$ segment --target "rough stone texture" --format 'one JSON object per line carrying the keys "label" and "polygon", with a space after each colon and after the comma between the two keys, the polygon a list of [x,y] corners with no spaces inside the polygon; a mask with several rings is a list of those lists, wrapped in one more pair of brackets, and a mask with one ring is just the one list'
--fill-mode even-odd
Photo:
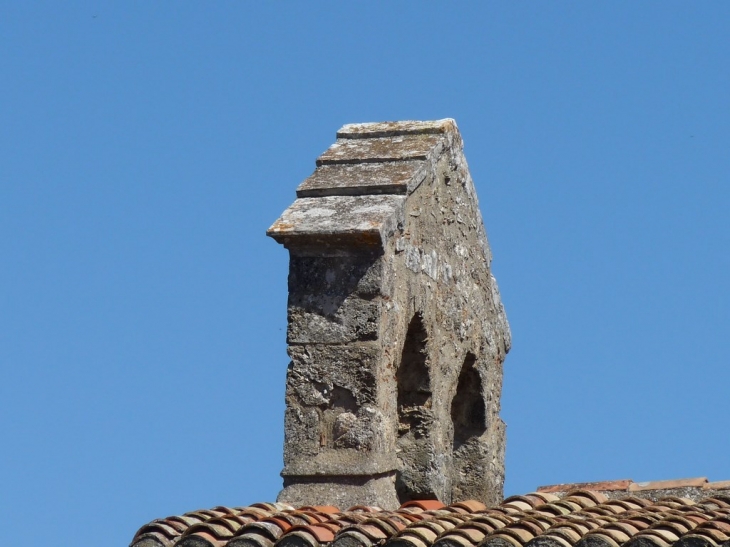
{"label": "rough stone texture", "polygon": [[491,256],[474,188],[462,150],[462,140],[453,119],[433,122],[393,122],[345,125],[337,134],[338,141],[317,160],[317,169],[298,189],[299,198],[267,232],[290,250],[287,350],[292,360],[287,375],[283,489],[278,499],[297,505],[340,505],[373,504],[390,510],[410,499],[437,499],[447,504],[456,499],[477,499],[493,505],[502,500],[505,427],[499,416],[503,361],[510,347],[509,328],[494,277],[490,273]]}

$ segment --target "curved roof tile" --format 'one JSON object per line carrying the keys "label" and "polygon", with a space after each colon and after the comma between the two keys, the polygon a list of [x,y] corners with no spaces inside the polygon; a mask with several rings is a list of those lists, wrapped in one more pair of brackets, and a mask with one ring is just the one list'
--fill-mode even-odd
{"label": "curved roof tile", "polygon": [[704,478],[634,484],[630,480],[591,484],[607,486],[605,490],[591,490],[586,484],[545,487],[537,492],[508,498],[496,507],[488,507],[479,501],[467,500],[447,505],[435,500],[416,500],[405,503],[397,511],[386,511],[377,507],[354,506],[344,511],[332,506],[309,506],[297,508],[278,503],[260,503],[245,507],[218,507],[155,520],[140,528],[132,540],[131,547],[730,547],[730,481],[710,483]]}

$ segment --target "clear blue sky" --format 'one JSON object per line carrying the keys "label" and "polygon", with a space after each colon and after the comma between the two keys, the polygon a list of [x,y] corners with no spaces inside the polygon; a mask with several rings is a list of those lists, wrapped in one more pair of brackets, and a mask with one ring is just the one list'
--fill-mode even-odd
{"label": "clear blue sky", "polygon": [[287,252],[263,234],[294,197],[295,189],[344,122],[455,117],[462,132],[494,254],[494,266],[513,331],[514,347],[506,362],[502,414],[508,426],[506,494],[529,492],[541,484],[623,478],[647,480],[693,476],[730,479],[728,414],[730,295],[727,285],[730,260],[730,2],[281,2],[4,2],[0,6],[0,452],[0,507],[4,545],[127,545],[137,527],[154,518],[219,504],[238,505],[274,499],[280,487],[284,389]]}

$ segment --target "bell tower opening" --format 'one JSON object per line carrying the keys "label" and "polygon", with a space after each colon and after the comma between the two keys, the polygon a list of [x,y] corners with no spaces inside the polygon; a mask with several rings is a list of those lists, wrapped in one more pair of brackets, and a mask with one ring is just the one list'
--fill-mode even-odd
{"label": "bell tower opening", "polygon": [[459,377],[456,392],[452,401],[451,410],[451,417],[454,429],[453,450],[457,450],[471,439],[482,435],[486,430],[486,410],[482,390],[482,380],[475,366],[476,356],[471,353],[467,353]]}
{"label": "bell tower opening", "polygon": [[411,434],[416,438],[424,437],[428,431],[429,417],[431,405],[431,396],[430,377],[427,364],[427,342],[428,338],[421,315],[417,312],[411,320],[407,332],[400,365],[397,374],[398,396],[397,400],[398,416],[398,436],[402,437]]}

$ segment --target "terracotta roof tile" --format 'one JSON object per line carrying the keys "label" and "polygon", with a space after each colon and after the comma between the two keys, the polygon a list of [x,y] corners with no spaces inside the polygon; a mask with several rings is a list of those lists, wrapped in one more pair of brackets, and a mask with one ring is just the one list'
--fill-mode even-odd
{"label": "terracotta roof tile", "polygon": [[434,500],[419,500],[406,503],[396,511],[385,511],[377,507],[355,506],[344,511],[332,506],[314,506],[295,508],[285,504],[257,504],[246,507],[218,507],[155,520],[142,527],[133,538],[131,547],[730,547],[730,481],[711,482],[702,478],[644,483],[615,481],[542,487],[538,492],[507,498],[498,506],[489,508],[479,501],[469,500],[446,505]]}
{"label": "terracotta roof tile", "polygon": [[429,510],[442,509],[446,505],[437,500],[414,500],[404,503],[400,508],[405,508],[414,507],[419,508],[425,511]]}
{"label": "terracotta roof tile", "polygon": [[481,502],[474,500],[466,500],[466,501],[454,503],[451,507],[462,509],[469,513],[474,513],[478,511],[484,511],[488,507]]}

